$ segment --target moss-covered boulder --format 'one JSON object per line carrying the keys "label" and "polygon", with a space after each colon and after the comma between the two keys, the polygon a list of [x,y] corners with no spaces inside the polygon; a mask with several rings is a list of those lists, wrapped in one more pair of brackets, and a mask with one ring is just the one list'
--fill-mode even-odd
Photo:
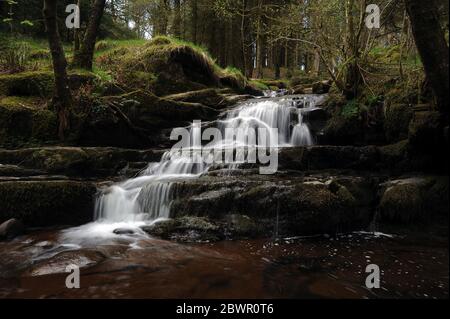
{"label": "moss-covered boulder", "polygon": [[52,93],[53,87],[53,75],[51,72],[43,71],[39,71],[35,72],[24,72],[15,74],[7,75],[0,75],[0,95],[9,96],[39,96],[44,97],[48,96]]}
{"label": "moss-covered boulder", "polygon": [[118,79],[126,83],[131,87],[151,90],[158,95],[165,95],[201,89],[210,86],[219,86],[219,81],[218,70],[212,58],[202,49],[193,45],[177,40],[165,37],[157,37],[142,46],[129,51],[126,55],[122,56],[118,63]]}
{"label": "moss-covered boulder", "polygon": [[413,116],[413,109],[410,105],[406,104],[393,104],[388,107],[385,111],[385,115],[384,128],[386,136],[388,142],[394,143],[408,138],[409,125]]}
{"label": "moss-covered boulder", "polygon": [[382,195],[379,207],[380,216],[380,220],[385,223],[404,224],[421,223],[428,222],[437,216],[448,216],[449,204],[449,196],[448,192],[449,184],[449,180],[448,176],[419,176],[390,181],[384,184]]}
{"label": "moss-covered boulder", "polygon": [[59,225],[77,225],[86,223],[92,220],[94,208],[94,199],[96,192],[96,188],[94,184],[87,182],[65,181],[16,181],[12,182],[0,182],[0,196],[1,200],[0,211],[0,222],[13,218],[20,219],[26,226],[33,227],[43,227]]}
{"label": "moss-covered boulder", "polygon": [[43,105],[39,105],[40,101],[32,98],[15,97],[0,98],[0,146],[9,147],[19,146],[27,143],[47,141],[55,140],[57,136],[57,118],[55,113],[47,108]]}
{"label": "moss-covered boulder", "polygon": [[[54,79],[53,72],[47,71],[35,71],[31,72],[25,72],[6,75],[0,75],[0,96],[28,96],[49,97],[53,93],[54,85]],[[81,85],[91,83],[96,77],[94,74],[86,71],[71,71],[68,76],[69,84],[72,89],[78,89]]]}

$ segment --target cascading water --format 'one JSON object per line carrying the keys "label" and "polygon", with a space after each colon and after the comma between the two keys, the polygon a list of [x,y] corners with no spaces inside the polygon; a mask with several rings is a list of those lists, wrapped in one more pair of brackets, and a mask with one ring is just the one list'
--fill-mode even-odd
{"label": "cascading water", "polygon": [[[174,182],[198,177],[207,172],[211,166],[203,162],[197,163],[192,158],[177,151],[167,151],[159,163],[151,163],[139,176],[108,188],[97,199],[95,217],[97,221],[109,223],[153,221],[157,219],[170,217],[170,205],[173,198],[172,190]],[[307,124],[303,120],[303,110],[314,108],[318,97],[313,95],[306,95],[298,98],[276,98],[261,100],[251,100],[226,113],[224,119],[218,121],[218,128],[223,132],[228,128],[241,129],[244,133],[248,130],[262,128],[278,128],[278,143],[269,147],[280,147],[303,146],[313,144],[313,139]],[[230,140],[224,138],[212,145],[208,145],[209,148],[222,150],[228,148],[234,149],[248,145],[247,133]],[[191,149],[195,151],[201,147],[201,141],[194,136],[201,136],[194,131],[201,128],[194,125],[191,128]],[[229,166],[235,168],[234,164]]]}

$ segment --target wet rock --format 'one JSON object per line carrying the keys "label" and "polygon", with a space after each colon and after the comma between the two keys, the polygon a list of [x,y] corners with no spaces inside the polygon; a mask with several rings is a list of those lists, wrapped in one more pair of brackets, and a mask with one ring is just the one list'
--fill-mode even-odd
{"label": "wet rock", "polygon": [[[278,234],[287,235],[302,235],[322,233],[332,233],[339,230],[356,229],[364,229],[372,219],[368,210],[361,212],[356,209],[363,206],[364,200],[359,201],[354,198],[360,194],[354,194],[344,185],[339,185],[332,189],[325,181],[314,180],[307,180],[302,178],[277,180],[268,177],[252,176],[247,176],[246,180],[240,180],[239,176],[219,177],[215,178],[211,177],[177,184],[178,193],[177,200],[173,203],[172,212],[173,216],[183,215],[207,217],[219,222],[223,220],[230,222],[230,215],[245,215],[261,224],[266,231],[266,235],[270,236],[275,224],[279,224]],[[209,194],[214,190],[224,189],[225,187],[229,190],[231,199],[224,205],[217,205],[214,210],[209,210],[210,204],[206,201],[198,201],[197,199]],[[241,230],[248,226],[250,230],[252,223],[244,217],[236,219],[236,223],[248,221],[247,226],[242,225]],[[273,225],[268,232],[267,225]],[[260,228],[256,228],[255,233],[259,232]],[[238,229],[237,234],[241,233]]]}
{"label": "wet rock", "polygon": [[85,269],[96,265],[105,260],[106,256],[102,253],[98,251],[92,250],[77,250],[75,251],[70,251],[62,252],[48,259],[43,260],[34,265],[23,274],[26,276],[41,276],[53,274],[64,273],[68,273],[67,267],[72,265],[76,265],[81,269]]}
{"label": "wet rock", "polygon": [[302,114],[303,114],[305,122],[307,123],[311,131],[316,135],[320,133],[325,128],[327,121],[329,117],[328,113],[323,109],[321,108],[315,108],[313,109],[304,109]]}
{"label": "wet rock", "polygon": [[424,190],[429,187],[430,181],[424,178],[407,178],[409,179],[393,180],[383,185],[386,187],[381,199],[379,209],[381,217],[381,221],[392,223],[408,224],[418,221],[423,221],[429,218],[428,213],[425,209],[426,200]]}
{"label": "wet rock", "polygon": [[133,229],[125,228],[118,228],[114,230],[113,233],[117,235],[131,235],[135,233]]}
{"label": "wet rock", "polygon": [[[186,202],[184,208],[187,211],[193,212],[200,211],[204,214],[208,216],[213,216],[223,211],[228,209],[230,206],[230,202],[234,199],[234,195],[232,190],[223,188],[225,189],[212,190],[202,193],[196,196],[195,195],[190,197],[188,202]],[[185,210],[181,210],[182,213]],[[177,205],[177,203],[174,204]]]}
{"label": "wet rock", "polygon": [[447,218],[449,209],[449,198],[448,194],[449,186],[449,180],[448,176],[415,176],[411,177],[406,177],[402,179],[392,180],[382,184],[381,194],[382,194],[379,207],[380,217],[381,222],[397,224],[423,224],[442,217]]}
{"label": "wet rock", "polygon": [[265,231],[264,224],[253,219],[247,216],[238,214],[230,214],[232,215],[227,215],[225,219],[227,224],[227,228],[232,238],[240,238],[244,237],[255,238],[259,236],[264,235]]}
{"label": "wet rock", "polygon": [[78,225],[86,223],[92,220],[92,213],[94,209],[94,198],[97,190],[94,184],[89,182],[65,181],[10,181],[6,182],[0,182],[0,196],[2,204],[0,206],[0,220],[6,220],[12,218],[20,219],[26,226],[33,227],[64,225]]}
{"label": "wet rock", "polygon": [[164,239],[168,239],[183,242],[206,242],[217,241],[224,237],[221,232],[219,226],[211,222],[208,218],[202,217],[185,216],[185,217],[176,218],[157,222],[152,225],[142,227],[143,230],[152,236],[158,237]]}
{"label": "wet rock", "polygon": [[8,220],[1,224],[0,225],[0,240],[3,240],[8,239],[6,240],[12,239],[22,234],[25,230],[24,226],[21,221],[18,220],[14,218]]}

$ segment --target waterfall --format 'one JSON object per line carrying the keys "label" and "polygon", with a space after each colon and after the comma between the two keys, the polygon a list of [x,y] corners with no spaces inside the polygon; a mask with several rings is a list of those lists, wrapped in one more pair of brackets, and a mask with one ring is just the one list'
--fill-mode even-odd
{"label": "waterfall", "polygon": [[[178,151],[167,151],[159,163],[150,163],[146,169],[137,177],[112,186],[105,190],[97,197],[95,213],[95,220],[111,223],[151,221],[160,218],[170,218],[170,206],[173,199],[173,186],[174,182],[198,177],[207,172],[211,165],[200,161],[198,162]],[[213,150],[231,148],[237,152],[248,144],[247,134],[251,129],[266,128],[278,128],[278,143],[269,147],[281,147],[304,146],[313,144],[313,139],[307,124],[303,120],[303,110],[315,107],[317,96],[311,95],[306,95],[295,99],[287,97],[248,101],[227,112],[223,119],[218,121],[217,127],[223,132],[228,128],[241,129],[244,134],[237,136],[232,140],[224,138],[212,145],[207,145]],[[201,147],[201,142],[198,138],[200,127],[194,124],[191,128],[191,150],[194,151]],[[228,165],[234,168],[237,165]]]}

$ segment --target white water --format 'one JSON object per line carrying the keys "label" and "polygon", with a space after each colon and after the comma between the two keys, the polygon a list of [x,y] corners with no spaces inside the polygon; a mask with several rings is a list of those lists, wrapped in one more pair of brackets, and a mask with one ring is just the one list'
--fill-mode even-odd
{"label": "white water", "polygon": [[[165,153],[159,163],[152,163],[137,177],[112,186],[104,190],[97,198],[94,223],[90,224],[86,235],[103,236],[98,233],[111,233],[114,227],[121,227],[125,225],[134,228],[153,221],[170,217],[170,206],[174,195],[172,189],[175,181],[197,178],[208,171],[211,165],[204,163],[194,163],[191,157],[184,156],[178,152],[169,151]],[[218,127],[223,131],[227,128],[236,128],[246,130],[261,128],[278,128],[278,143],[270,146],[275,148],[282,147],[303,146],[313,144],[313,140],[307,124],[303,122],[302,109],[315,107],[318,97],[313,95],[302,96],[300,101],[303,108],[297,108],[292,98],[276,98],[261,100],[253,100],[242,104],[225,114],[224,120],[218,120]],[[235,140],[229,140],[223,139],[213,145],[207,145],[212,149],[234,148],[248,145],[247,139],[238,136]],[[198,149],[201,145],[201,141],[194,139],[192,149]],[[191,130],[192,137],[196,136],[195,131],[201,129],[194,126]],[[81,229],[76,229],[74,235],[83,235]],[[229,167],[235,168],[236,164]]]}

